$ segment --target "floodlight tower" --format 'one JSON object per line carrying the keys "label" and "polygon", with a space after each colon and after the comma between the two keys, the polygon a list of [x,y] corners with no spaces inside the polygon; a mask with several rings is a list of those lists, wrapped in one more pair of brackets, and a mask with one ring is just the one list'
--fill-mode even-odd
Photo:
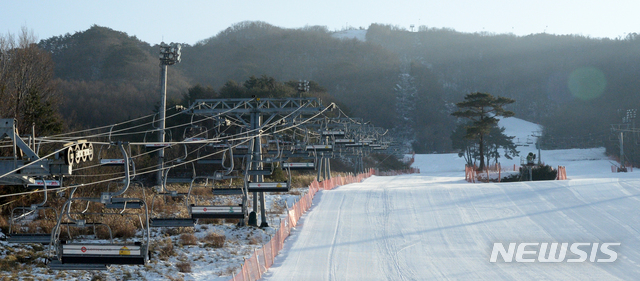
{"label": "floodlight tower", "polygon": [[[161,104],[159,110],[159,118],[158,123],[159,137],[158,141],[162,144],[165,140],[165,127],[166,105],[166,97],[167,75],[168,66],[181,62],[181,44],[175,43],[168,45],[163,42],[160,45],[160,52],[159,57],[160,61],[161,73],[160,77],[161,81]],[[162,177],[164,165],[164,146],[161,145],[158,156],[158,165],[157,182],[160,186],[162,183]]]}
{"label": "floodlight tower", "polygon": [[298,93],[300,98],[302,98],[302,93],[305,92],[309,92],[310,88],[309,85],[309,81],[305,80],[304,81],[300,80],[299,81],[297,89]]}

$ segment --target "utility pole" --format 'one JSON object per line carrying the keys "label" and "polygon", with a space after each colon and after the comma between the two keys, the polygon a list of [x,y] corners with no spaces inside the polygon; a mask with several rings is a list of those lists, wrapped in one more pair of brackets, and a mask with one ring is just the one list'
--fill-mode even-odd
{"label": "utility pole", "polygon": [[160,53],[159,57],[160,61],[161,73],[160,77],[161,81],[161,104],[159,110],[159,118],[158,123],[159,136],[158,141],[160,144],[160,148],[158,154],[158,161],[157,184],[162,186],[162,181],[164,166],[164,146],[161,144],[165,142],[165,129],[166,107],[166,97],[167,75],[168,65],[172,65],[181,61],[181,45],[176,43],[172,43],[168,45],[163,42],[160,45]]}
{"label": "utility pole", "polygon": [[630,122],[632,125],[632,132],[634,126],[635,128],[636,109],[626,109],[628,110],[619,109],[618,112],[619,114],[626,113],[622,118],[622,124],[618,124],[614,125],[612,123],[612,132],[615,133],[619,141],[620,155],[620,167],[618,168],[618,172],[627,172],[627,169],[625,165],[624,144],[624,131],[629,131]]}

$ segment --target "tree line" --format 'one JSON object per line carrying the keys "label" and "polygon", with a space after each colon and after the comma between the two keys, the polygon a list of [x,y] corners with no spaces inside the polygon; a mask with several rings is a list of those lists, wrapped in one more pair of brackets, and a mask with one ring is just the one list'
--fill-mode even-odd
{"label": "tree line", "polygon": [[[640,57],[640,38],[636,33],[617,39],[601,39],[570,35],[537,34],[526,36],[479,33],[462,33],[449,29],[435,29],[422,26],[415,32],[388,25],[373,24],[366,30],[366,41],[334,38],[325,27],[313,26],[296,29],[284,29],[262,22],[242,22],[196,44],[184,46],[182,63],[169,67],[169,99],[179,100],[195,85],[214,88],[217,96],[226,97],[233,94],[251,95],[243,83],[264,77],[274,80],[261,82],[276,95],[285,95],[286,88],[274,88],[274,81],[283,84],[301,79],[314,81],[326,90],[325,94],[349,108],[352,114],[392,130],[417,152],[444,152],[453,150],[450,135],[457,125],[451,113],[467,93],[484,92],[513,99],[514,103],[506,106],[518,117],[544,125],[545,131],[542,140],[560,139],[595,134],[607,136],[610,123],[618,123],[617,111],[638,103],[640,97],[634,93],[640,82],[636,79]],[[53,62],[53,83],[58,91],[57,99],[61,115],[70,127],[83,127],[110,124],[154,112],[159,104],[159,87],[158,46],[152,46],[122,32],[99,26],[93,26],[88,30],[41,40],[37,45]]]}

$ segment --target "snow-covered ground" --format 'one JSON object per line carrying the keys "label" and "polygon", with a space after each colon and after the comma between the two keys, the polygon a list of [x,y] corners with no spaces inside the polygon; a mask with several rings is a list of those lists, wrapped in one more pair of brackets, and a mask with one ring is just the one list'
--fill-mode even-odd
{"label": "snow-covered ground", "polygon": [[[343,186],[331,191],[321,192],[314,201],[314,205],[287,241],[286,247],[267,274],[265,280],[417,280],[440,279],[475,280],[562,280],[566,279],[633,280],[640,278],[640,195],[640,178],[636,172],[623,174],[611,173],[610,164],[601,149],[544,151],[548,163],[554,165],[566,165],[569,180],[507,183],[466,183],[461,165],[452,165],[457,155],[416,155],[414,166],[421,169],[421,174],[387,177],[373,177],[361,183]],[[493,243],[520,243],[524,242],[595,243],[622,243],[612,248],[619,255],[614,263],[585,262],[575,263],[542,263],[490,262]],[[577,258],[570,251],[566,258]]]}
{"label": "snow-covered ground", "polygon": [[[151,232],[151,260],[144,266],[136,266],[120,265],[111,266],[105,271],[83,271],[79,270],[63,271],[55,271],[47,269],[44,264],[45,251],[39,246],[24,244],[12,244],[2,240],[6,237],[0,230],[0,260],[9,260],[36,255],[37,259],[33,261],[31,265],[22,267],[18,272],[3,271],[2,263],[0,263],[0,280],[52,280],[211,280],[216,280],[220,281],[229,280],[240,268],[244,262],[244,258],[252,255],[254,250],[270,240],[277,230],[273,228],[239,227],[232,223],[222,224],[198,224],[194,229],[162,228],[153,228]],[[286,218],[285,211],[286,206],[292,206],[300,196],[295,194],[267,194],[266,199],[269,226],[278,226],[281,219]],[[214,247],[206,237],[213,233],[223,235],[226,239],[222,248]],[[185,246],[180,236],[184,233],[192,233],[195,238],[190,244]],[[179,267],[189,264],[190,269],[186,272],[180,272]],[[297,194],[307,192],[308,188],[294,189]],[[101,241],[85,240],[84,242],[103,242]]]}
{"label": "snow-covered ground", "polygon": [[[313,206],[287,240],[285,248],[265,276],[264,280],[420,280],[443,279],[470,280],[640,280],[640,205],[640,178],[637,171],[629,173],[611,173],[611,163],[604,154],[604,149],[572,149],[564,150],[542,151],[543,162],[553,166],[566,165],[568,180],[506,183],[468,183],[464,181],[464,161],[455,154],[416,155],[413,166],[421,169],[421,174],[386,177],[372,177],[361,183],[339,187],[331,191],[323,191],[316,196]],[[502,243],[506,249],[510,243],[555,243],[621,243],[610,248],[618,254],[614,263],[585,262],[570,263],[566,260],[580,257],[569,250],[563,263],[544,263],[537,261],[529,263],[506,262],[500,257],[496,263],[490,262],[494,243]],[[537,125],[513,118],[511,121],[519,126],[509,128],[512,135],[526,136],[538,130]],[[519,163],[519,158],[509,161],[502,159],[503,167]],[[597,258],[609,258],[601,252],[597,252]],[[537,257],[536,253],[523,256],[527,258]],[[531,247],[526,250],[540,249]]]}

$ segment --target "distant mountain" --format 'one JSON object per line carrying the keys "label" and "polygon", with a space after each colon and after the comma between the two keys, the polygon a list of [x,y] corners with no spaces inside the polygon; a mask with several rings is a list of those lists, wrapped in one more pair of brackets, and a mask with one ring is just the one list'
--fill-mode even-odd
{"label": "distant mountain", "polygon": [[[606,134],[610,123],[619,122],[618,109],[625,109],[640,104],[640,78],[640,36],[633,34],[618,40],[544,34],[525,36],[462,33],[452,30],[421,27],[415,32],[392,26],[373,24],[368,29],[330,32],[324,27],[313,26],[297,29],[284,29],[262,22],[241,22],[192,46],[184,46],[182,63],[169,67],[170,97],[177,98],[191,86],[200,84],[218,89],[228,81],[246,81],[249,77],[266,75],[280,81],[313,80],[348,107],[353,114],[390,129],[408,142],[414,141],[414,149],[419,152],[445,151],[450,149],[449,135],[455,125],[455,119],[449,115],[465,94],[477,91],[513,98],[517,102],[508,108],[516,113],[517,117],[544,125],[545,134],[557,137],[583,136],[598,133]],[[62,110],[68,119],[78,120],[91,119],[86,124],[110,123],[151,112],[159,100],[157,48],[126,34],[105,27],[93,26],[89,30],[43,40],[40,45],[51,52],[56,65],[56,72],[68,101]]]}
{"label": "distant mountain", "polygon": [[[60,79],[59,86],[65,99],[60,110],[70,124],[82,126],[96,126],[116,123],[126,119],[149,114],[160,101],[159,84],[159,62],[156,54],[159,49],[124,33],[95,25],[86,31],[49,38],[40,42],[38,46],[50,52],[55,64],[55,76]],[[184,76],[174,70],[169,77],[168,97],[177,99],[187,88],[189,84]]]}

